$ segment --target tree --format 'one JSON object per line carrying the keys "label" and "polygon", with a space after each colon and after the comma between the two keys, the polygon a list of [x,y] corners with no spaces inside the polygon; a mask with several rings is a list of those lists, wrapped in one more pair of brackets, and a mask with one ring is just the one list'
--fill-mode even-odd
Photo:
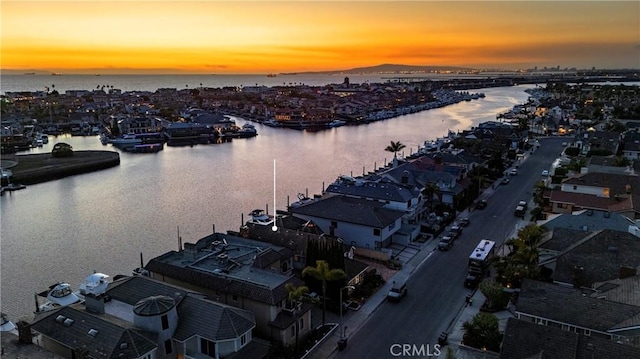
{"label": "tree", "polygon": [[389,145],[385,148],[385,151],[394,153],[394,159],[397,158],[397,153],[406,147],[405,145],[398,141],[398,142],[391,141]]}
{"label": "tree", "polygon": [[[322,260],[318,260],[315,267],[308,266],[303,269],[302,274],[303,277],[307,276],[311,276],[317,280],[321,281],[322,285],[323,304],[322,319],[322,324],[325,325],[326,299],[326,294],[327,282],[345,278],[346,274],[343,270],[339,269],[331,269],[326,261]],[[343,305],[340,302],[339,305]]]}
{"label": "tree", "polygon": [[493,280],[483,280],[479,285],[479,289],[484,296],[486,297],[487,301],[486,305],[487,309],[494,310],[503,310],[507,305],[509,301],[509,294],[503,291],[503,287],[504,288],[501,284]]}
{"label": "tree", "polygon": [[463,322],[463,328],[465,332],[463,336],[463,340],[464,344],[475,348],[489,350],[495,352],[499,352],[502,339],[502,335],[499,331],[499,322],[497,317],[491,313],[479,312],[469,321]]}
{"label": "tree", "polygon": [[51,153],[52,157],[59,158],[65,157],[69,157],[73,156],[73,150],[72,146],[66,143],[56,143],[53,148]]}
{"label": "tree", "polygon": [[299,318],[297,318],[297,314],[298,308],[301,303],[301,299],[304,294],[308,293],[309,289],[305,286],[301,286],[297,287],[290,283],[288,283],[284,286],[288,293],[287,300],[290,308],[294,309],[294,317],[296,321],[295,326],[295,350],[294,352],[297,358],[298,349],[299,335]]}
{"label": "tree", "polygon": [[422,193],[425,197],[426,201],[429,205],[430,213],[433,209],[433,202],[434,196],[435,196],[439,197],[440,191],[440,190],[437,184],[433,182],[428,182],[425,186],[422,192]]}

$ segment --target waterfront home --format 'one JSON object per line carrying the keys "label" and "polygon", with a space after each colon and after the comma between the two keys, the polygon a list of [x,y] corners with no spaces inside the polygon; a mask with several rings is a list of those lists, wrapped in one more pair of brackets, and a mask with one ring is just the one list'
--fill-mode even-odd
{"label": "waterfront home", "polygon": [[379,250],[388,246],[393,242],[391,237],[402,227],[402,217],[406,214],[402,211],[385,208],[385,203],[370,200],[327,193],[319,198],[300,204],[298,203],[289,207],[289,212],[300,219],[312,221],[322,229],[325,233],[342,238],[345,244],[357,247],[367,248]]}
{"label": "waterfront home", "polygon": [[117,278],[109,286],[105,295],[97,296],[87,295],[85,303],[60,308],[37,316],[29,326],[36,337],[35,342],[46,349],[66,358],[78,358],[83,356],[117,358],[121,357],[147,359],[158,358],[198,358],[205,357],[220,358],[235,354],[241,357],[263,358],[268,350],[268,344],[253,340],[252,331],[255,327],[255,320],[251,312],[214,302],[200,294],[142,276]]}
{"label": "waterfront home", "polygon": [[215,301],[250,311],[254,314],[256,323],[256,334],[262,338],[290,345],[294,344],[297,336],[301,341],[311,330],[311,304],[292,305],[288,300],[287,284],[297,287],[304,285],[303,281],[293,275],[292,252],[285,248],[228,234],[215,233],[197,241],[195,244],[187,243],[178,251],[171,251],[152,259],[145,267],[151,277],[169,283],[200,292]]}
{"label": "waterfront home", "polygon": [[414,222],[419,213],[423,208],[423,195],[413,186],[409,186],[396,183],[388,180],[374,181],[346,176],[341,176],[325,189],[325,193],[332,193],[357,198],[367,199],[377,201],[384,204],[384,208],[401,211],[405,213],[403,220],[406,222]]}

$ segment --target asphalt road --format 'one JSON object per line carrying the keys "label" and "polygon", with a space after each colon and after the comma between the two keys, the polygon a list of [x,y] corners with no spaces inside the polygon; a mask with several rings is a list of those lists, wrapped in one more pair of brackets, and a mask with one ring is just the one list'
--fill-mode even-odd
{"label": "asphalt road", "polygon": [[[541,174],[543,170],[548,169],[563,150],[562,143],[567,139],[559,138],[540,139],[541,147],[520,164],[517,176],[510,176],[510,184],[496,186],[487,199],[488,205],[484,210],[474,210],[468,215],[472,224],[465,228],[450,250],[445,252],[438,251],[419,266],[407,281],[408,295],[399,303],[386,302],[380,305],[359,330],[349,338],[349,344],[344,350],[336,353],[335,358],[394,358],[412,355],[403,355],[399,345],[409,344],[410,348],[417,347],[424,352],[413,352],[413,357],[428,357],[432,354],[436,354],[435,346],[440,333],[449,329],[465,302],[465,298],[471,291],[463,286],[467,273],[468,257],[481,239],[495,240],[498,245],[502,244],[507,236],[514,236],[517,230],[528,223],[530,216],[528,212],[524,220],[514,216],[514,210],[520,199],[529,202],[529,209],[533,207],[532,197],[535,184],[542,178]],[[468,216],[465,210],[460,216]],[[480,197],[485,200],[487,193]]]}

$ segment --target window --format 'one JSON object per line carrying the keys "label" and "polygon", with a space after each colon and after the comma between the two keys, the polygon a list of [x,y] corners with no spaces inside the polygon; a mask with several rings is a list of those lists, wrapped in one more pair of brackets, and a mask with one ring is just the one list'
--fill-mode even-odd
{"label": "window", "polygon": [[304,328],[304,318],[300,318],[299,323],[299,328],[300,330]]}
{"label": "window", "polygon": [[242,346],[244,346],[246,344],[247,340],[247,335],[245,334],[243,334],[240,339],[241,345]]}
{"label": "window", "polygon": [[587,336],[591,336],[591,330],[585,329],[584,330],[584,335]]}
{"label": "window", "polygon": [[165,350],[165,354],[170,354],[172,351],[171,339],[166,339],[164,343]]}
{"label": "window", "polygon": [[162,326],[162,330],[165,330],[169,328],[168,317],[166,314],[164,316],[163,314],[161,318]]}
{"label": "window", "polygon": [[296,333],[296,329],[294,324],[291,328],[291,337],[294,337]]}
{"label": "window", "polygon": [[374,228],[373,231],[373,235],[376,236],[380,236],[381,231],[380,230],[379,228]]}
{"label": "window", "polygon": [[211,341],[207,340],[203,338],[200,338],[200,349],[201,353],[211,357],[215,357],[215,343]]}
{"label": "window", "polygon": [[238,301],[238,296],[237,295],[233,295],[232,297],[233,301]]}

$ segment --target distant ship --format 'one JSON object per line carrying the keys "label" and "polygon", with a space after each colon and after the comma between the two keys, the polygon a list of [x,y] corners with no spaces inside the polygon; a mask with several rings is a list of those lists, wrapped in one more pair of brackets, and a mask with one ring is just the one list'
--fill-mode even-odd
{"label": "distant ship", "polygon": [[269,77],[277,77],[277,74],[273,73],[270,73],[265,76]]}
{"label": "distant ship", "polygon": [[55,72],[50,75],[55,76],[61,76],[64,74],[60,73],[57,73]]}
{"label": "distant ship", "polygon": [[25,73],[23,74],[25,75],[35,75],[35,72],[27,72]]}

